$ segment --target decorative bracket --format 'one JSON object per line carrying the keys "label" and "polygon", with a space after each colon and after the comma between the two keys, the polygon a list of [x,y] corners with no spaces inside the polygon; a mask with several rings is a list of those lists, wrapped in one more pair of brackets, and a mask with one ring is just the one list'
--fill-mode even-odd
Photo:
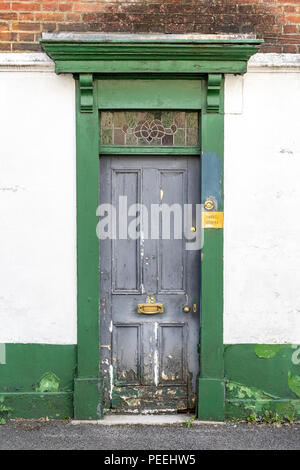
{"label": "decorative bracket", "polygon": [[93,79],[93,75],[91,74],[80,74],[79,78],[80,96],[80,111],[83,113],[92,113],[94,108]]}
{"label": "decorative bracket", "polygon": [[222,74],[208,74],[208,78],[207,99],[207,113],[219,113],[220,109],[220,93],[222,81]]}

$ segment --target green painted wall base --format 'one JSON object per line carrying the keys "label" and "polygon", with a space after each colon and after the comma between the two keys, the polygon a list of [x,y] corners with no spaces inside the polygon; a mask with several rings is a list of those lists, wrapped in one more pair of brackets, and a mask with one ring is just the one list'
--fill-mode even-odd
{"label": "green painted wall base", "polygon": [[37,419],[43,417],[60,419],[73,417],[73,394],[74,376],[76,372],[76,345],[23,344],[10,343],[1,345],[5,353],[0,364],[0,419],[1,417],[1,407],[10,408],[12,417]]}
{"label": "green painted wall base", "polygon": [[251,416],[258,419],[260,418],[265,419],[268,415],[270,413],[277,416],[277,418],[289,420],[299,419],[300,415],[300,400],[285,400],[243,399],[237,400],[226,400],[225,409],[225,415],[226,419],[230,419],[234,418],[243,419],[247,418]]}
{"label": "green painted wall base", "polygon": [[76,372],[76,355],[77,345],[32,344],[8,343],[1,345],[5,351],[5,360],[0,365],[0,396],[2,393],[23,392],[45,392],[45,387],[40,391],[41,381],[48,373],[55,375],[57,382],[54,390],[49,389],[48,391],[73,392],[73,383]]}
{"label": "green painted wall base", "polygon": [[224,404],[225,400],[225,387],[224,382],[220,379],[216,379],[200,378],[198,384],[198,413],[197,415],[199,420],[223,421],[225,416]]}
{"label": "green painted wall base", "polygon": [[[300,345],[285,345],[237,344],[224,346],[224,362],[225,368],[224,379],[200,378],[198,382],[198,417],[202,420],[220,420],[245,417],[253,415],[263,418],[267,411],[289,418],[300,418]],[[37,418],[46,417],[60,419],[74,417],[80,419],[101,419],[101,384],[99,378],[77,378],[76,345],[10,344],[6,344],[0,367],[0,419],[1,417],[1,408],[11,408],[11,416],[21,418]],[[226,400],[224,389],[226,385]]]}
{"label": "green painted wall base", "polygon": [[300,346],[296,345],[282,344],[238,344],[236,345],[226,345],[224,349],[226,392],[226,418],[245,418],[251,415],[262,419],[270,413],[276,414],[281,418],[300,418]]}
{"label": "green painted wall base", "polygon": [[85,420],[89,420],[98,419],[102,417],[102,409],[101,405],[102,401],[101,390],[101,386],[100,382],[98,378],[78,378],[74,380],[74,415],[75,419]]}
{"label": "green painted wall base", "polygon": [[38,419],[36,418],[46,417],[54,419],[65,419],[73,416],[73,392],[41,393],[34,392],[32,393],[8,393],[0,394],[0,405],[5,406],[5,408],[9,408],[9,417],[17,418]]}

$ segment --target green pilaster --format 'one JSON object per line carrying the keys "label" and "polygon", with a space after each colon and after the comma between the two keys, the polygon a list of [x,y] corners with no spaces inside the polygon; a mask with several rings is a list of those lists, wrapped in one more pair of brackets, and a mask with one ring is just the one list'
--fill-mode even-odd
{"label": "green pilaster", "polygon": [[201,270],[202,274],[202,286],[201,290],[202,296],[201,337],[200,371],[203,378],[224,378],[223,341],[223,264],[222,260],[223,248],[223,229],[205,229],[205,246],[202,253],[203,257]]}
{"label": "green pilaster", "polygon": [[225,416],[225,390],[224,381],[217,379],[211,379],[200,377],[198,385],[198,419],[205,421],[223,421]]}
{"label": "green pilaster", "polygon": [[88,378],[79,378],[75,379],[74,384],[74,415],[75,419],[82,419],[87,420],[98,419],[102,417],[101,400],[101,386],[98,378],[94,379]]}
{"label": "green pilaster", "polygon": [[[223,229],[205,229],[204,246],[202,252],[201,275],[201,326],[200,349],[200,374],[198,390],[198,418],[204,420],[224,420],[225,393],[224,378],[223,335]],[[218,75],[219,90],[214,89],[214,107],[205,107],[202,117],[202,180],[201,191],[203,204],[208,196],[213,196],[217,204],[216,211],[223,211],[223,169],[224,139],[224,81],[220,80]],[[209,98],[209,89],[207,94]]]}
{"label": "green pilaster", "polygon": [[87,98],[87,87],[85,86],[83,95],[80,84],[87,81],[76,79],[76,111],[77,189],[77,286],[78,372],[74,387],[74,399],[75,419],[94,419],[99,417],[99,405],[100,401],[99,384],[99,313],[98,309],[99,295],[99,246],[96,234],[98,194],[99,151],[98,146],[98,117],[97,94],[93,88],[89,87],[90,94]]}

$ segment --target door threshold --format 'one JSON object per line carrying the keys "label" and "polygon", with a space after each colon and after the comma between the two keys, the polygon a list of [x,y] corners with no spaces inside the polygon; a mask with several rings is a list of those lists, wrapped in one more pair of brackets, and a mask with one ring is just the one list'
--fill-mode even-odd
{"label": "door threshold", "polygon": [[122,414],[114,415],[105,415],[103,419],[99,420],[73,420],[70,422],[74,425],[85,424],[94,424],[107,426],[138,425],[153,425],[160,425],[164,426],[173,425],[185,425],[189,428],[189,422],[192,425],[203,425],[207,424],[214,425],[218,424],[222,425],[226,423],[222,422],[208,421],[202,421],[194,419],[194,415],[175,415],[171,414],[161,415],[142,415],[142,414],[131,416],[133,415],[120,415]]}

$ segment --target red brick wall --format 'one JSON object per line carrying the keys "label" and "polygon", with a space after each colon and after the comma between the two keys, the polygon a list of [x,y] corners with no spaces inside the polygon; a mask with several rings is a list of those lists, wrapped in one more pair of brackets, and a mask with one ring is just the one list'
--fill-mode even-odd
{"label": "red brick wall", "polygon": [[99,32],[144,32],[179,33],[191,32],[204,33],[255,33],[266,40],[261,52],[271,52],[300,53],[300,0],[138,0],[20,0],[16,1],[0,0],[0,51],[40,51],[38,40],[43,32],[58,32],[69,31],[84,32],[88,31]]}

